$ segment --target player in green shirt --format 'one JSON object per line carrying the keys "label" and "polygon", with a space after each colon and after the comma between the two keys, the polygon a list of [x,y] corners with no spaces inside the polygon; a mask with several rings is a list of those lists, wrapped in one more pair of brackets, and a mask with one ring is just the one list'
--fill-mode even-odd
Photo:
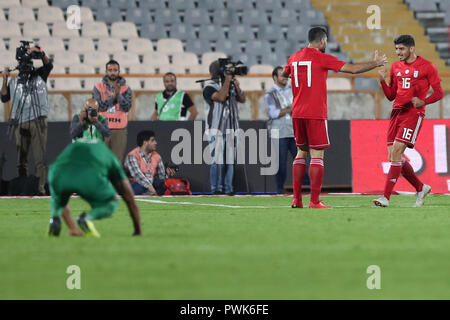
{"label": "player in green shirt", "polygon": [[117,208],[118,204],[116,197],[116,191],[122,196],[128,207],[134,226],[134,235],[140,235],[141,231],[139,210],[134,199],[134,195],[128,180],[117,158],[104,143],[97,139],[80,138],[63,150],[54,163],[50,166],[49,175],[49,183],[51,198],[51,214],[49,236],[58,236],[61,229],[61,221],[59,217],[63,216],[71,235],[81,235],[72,220],[68,204],[71,194],[76,193],[91,205],[91,210],[86,213],[82,213],[77,220],[79,226],[86,236],[101,237],[93,224],[94,220],[110,217]]}

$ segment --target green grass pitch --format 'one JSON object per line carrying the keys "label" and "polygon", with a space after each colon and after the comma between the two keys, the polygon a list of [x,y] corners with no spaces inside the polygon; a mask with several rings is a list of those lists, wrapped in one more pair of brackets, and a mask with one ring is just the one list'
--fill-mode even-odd
{"label": "green grass pitch", "polygon": [[[429,299],[450,299],[450,197],[443,195],[429,195],[423,208],[412,208],[415,196],[392,196],[390,208],[379,208],[372,205],[373,196],[322,196],[323,202],[336,207],[330,210],[290,209],[291,197],[274,196],[264,197],[149,197],[150,202],[139,201],[144,233],[142,237],[131,237],[132,225],[125,204],[121,202],[118,210],[111,218],[95,222],[97,228],[102,235],[100,239],[70,237],[64,225],[59,238],[48,238],[49,199],[0,199],[0,299]],[[81,290],[69,290],[66,286],[67,275],[66,270],[69,265],[78,265],[81,270]],[[366,285],[369,265],[378,265],[381,270],[381,289],[369,290]],[[89,206],[83,201],[74,197],[70,202],[75,217]]]}

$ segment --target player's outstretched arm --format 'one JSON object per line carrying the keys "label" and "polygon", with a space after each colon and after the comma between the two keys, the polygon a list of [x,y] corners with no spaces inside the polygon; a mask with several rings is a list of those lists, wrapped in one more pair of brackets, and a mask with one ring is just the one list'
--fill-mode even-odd
{"label": "player's outstretched arm", "polygon": [[354,64],[346,63],[340,70],[340,72],[349,73],[355,74],[362,73],[369,71],[377,67],[383,66],[387,63],[387,59],[386,55],[379,56],[377,51],[375,51],[374,60],[369,62],[359,63]]}
{"label": "player's outstretched arm", "polygon": [[387,72],[385,68],[380,69],[378,72],[380,84],[384,93],[386,97],[389,101],[393,101],[395,99],[397,90],[396,83],[392,77],[391,78],[390,82],[390,86],[386,83],[385,79]]}
{"label": "player's outstretched arm", "polygon": [[116,189],[122,197],[127,205],[129,212],[133,222],[134,230],[133,236],[142,234],[141,226],[139,209],[135,201],[133,192],[130,184],[127,178],[121,180],[115,184]]}

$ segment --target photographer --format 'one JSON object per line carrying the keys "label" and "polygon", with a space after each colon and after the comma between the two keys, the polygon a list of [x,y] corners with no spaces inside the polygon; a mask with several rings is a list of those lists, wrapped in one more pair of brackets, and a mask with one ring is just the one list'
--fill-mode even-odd
{"label": "photographer", "polygon": [[161,157],[156,151],[157,143],[154,132],[150,130],[145,130],[138,133],[137,138],[137,147],[130,152],[126,157],[124,165],[126,170],[131,177],[130,182],[135,195],[157,195],[163,195],[166,189],[164,182],[167,178],[173,176],[179,168],[175,167],[165,167]]}
{"label": "photographer", "polygon": [[[38,47],[30,47],[30,42],[22,41],[21,46],[16,49],[16,59],[19,64],[17,68],[19,72],[18,76],[12,78],[7,85],[10,70],[6,67],[3,71],[3,84],[1,90],[1,101],[5,103],[11,100],[12,107],[9,120],[10,124],[10,129],[14,129],[18,157],[18,172],[19,176],[27,176],[27,166],[29,149],[32,148],[36,167],[36,174],[39,178],[38,195],[46,195],[45,186],[47,174],[47,168],[44,157],[46,149],[47,135],[47,117],[49,109],[47,86],[47,79],[53,67],[52,63],[42,50]],[[32,59],[42,59],[43,65],[41,68],[34,69]]]}
{"label": "photographer", "polygon": [[[203,92],[203,96],[205,100],[206,125],[206,129],[209,135],[210,146],[213,159],[210,171],[211,192],[214,194],[224,194],[233,195],[233,181],[236,143],[234,134],[239,127],[239,111],[237,102],[243,103],[247,100],[245,94],[241,89],[238,80],[234,78],[236,74],[246,75],[248,69],[244,66],[239,66],[228,59],[220,59],[211,63],[209,71],[213,80],[206,84]],[[234,139],[234,143],[230,144],[226,137]]]}
{"label": "photographer", "polygon": [[108,122],[107,118],[103,116],[98,114],[98,102],[94,99],[87,100],[85,108],[78,114],[74,115],[71,125],[71,136],[74,142],[77,138],[98,139],[104,142],[104,138],[111,136],[110,135],[110,130],[108,126]]}

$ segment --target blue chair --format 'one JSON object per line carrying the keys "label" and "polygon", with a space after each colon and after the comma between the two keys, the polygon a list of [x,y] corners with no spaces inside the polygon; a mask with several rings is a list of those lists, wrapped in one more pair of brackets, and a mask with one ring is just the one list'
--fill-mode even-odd
{"label": "blue chair", "polygon": [[152,18],[149,10],[145,8],[130,8],[128,9],[127,9],[125,17],[127,22],[128,21],[133,22],[136,24],[147,24],[152,23]]}
{"label": "blue chair", "polygon": [[82,0],[81,2],[82,6],[88,7],[95,10],[95,9],[102,8],[108,8],[109,6],[108,1],[106,0]]}
{"label": "blue chair", "polygon": [[101,10],[97,10],[95,15],[97,21],[102,21],[108,24],[119,21],[123,21],[121,12],[119,8],[115,8],[109,7],[111,8],[102,8]]}
{"label": "blue chair", "polygon": [[52,6],[61,7],[59,8],[65,9],[70,6],[72,5],[76,5],[78,6],[79,4],[77,0],[53,0],[52,2]]}
{"label": "blue chair", "polygon": [[164,27],[154,24],[145,24],[147,25],[143,25],[140,31],[140,37],[147,38],[151,40],[158,40],[162,38],[166,38],[168,37],[167,32],[166,32]]}
{"label": "blue chair", "polygon": [[181,23],[181,20],[179,15],[176,11],[168,9],[157,9],[154,14],[154,20],[155,24],[160,25],[169,25]]}
{"label": "blue chair", "polygon": [[139,8],[143,8],[152,10],[161,9],[165,9],[166,7],[165,0],[139,0]]}
{"label": "blue chair", "polygon": [[197,8],[199,9],[192,9],[187,11],[184,15],[184,24],[195,26],[200,25],[206,25],[211,23],[211,22],[208,11],[207,10],[202,8]]}
{"label": "blue chair", "polygon": [[187,41],[188,42],[193,40],[197,40],[197,35],[196,37],[195,31],[192,27],[186,24],[174,24],[169,28],[170,32],[170,38],[175,38],[179,39],[183,41]]}
{"label": "blue chair", "polygon": [[112,0],[111,2],[110,0],[110,5],[112,8],[127,9],[131,7],[137,7],[136,1],[134,0]]}

